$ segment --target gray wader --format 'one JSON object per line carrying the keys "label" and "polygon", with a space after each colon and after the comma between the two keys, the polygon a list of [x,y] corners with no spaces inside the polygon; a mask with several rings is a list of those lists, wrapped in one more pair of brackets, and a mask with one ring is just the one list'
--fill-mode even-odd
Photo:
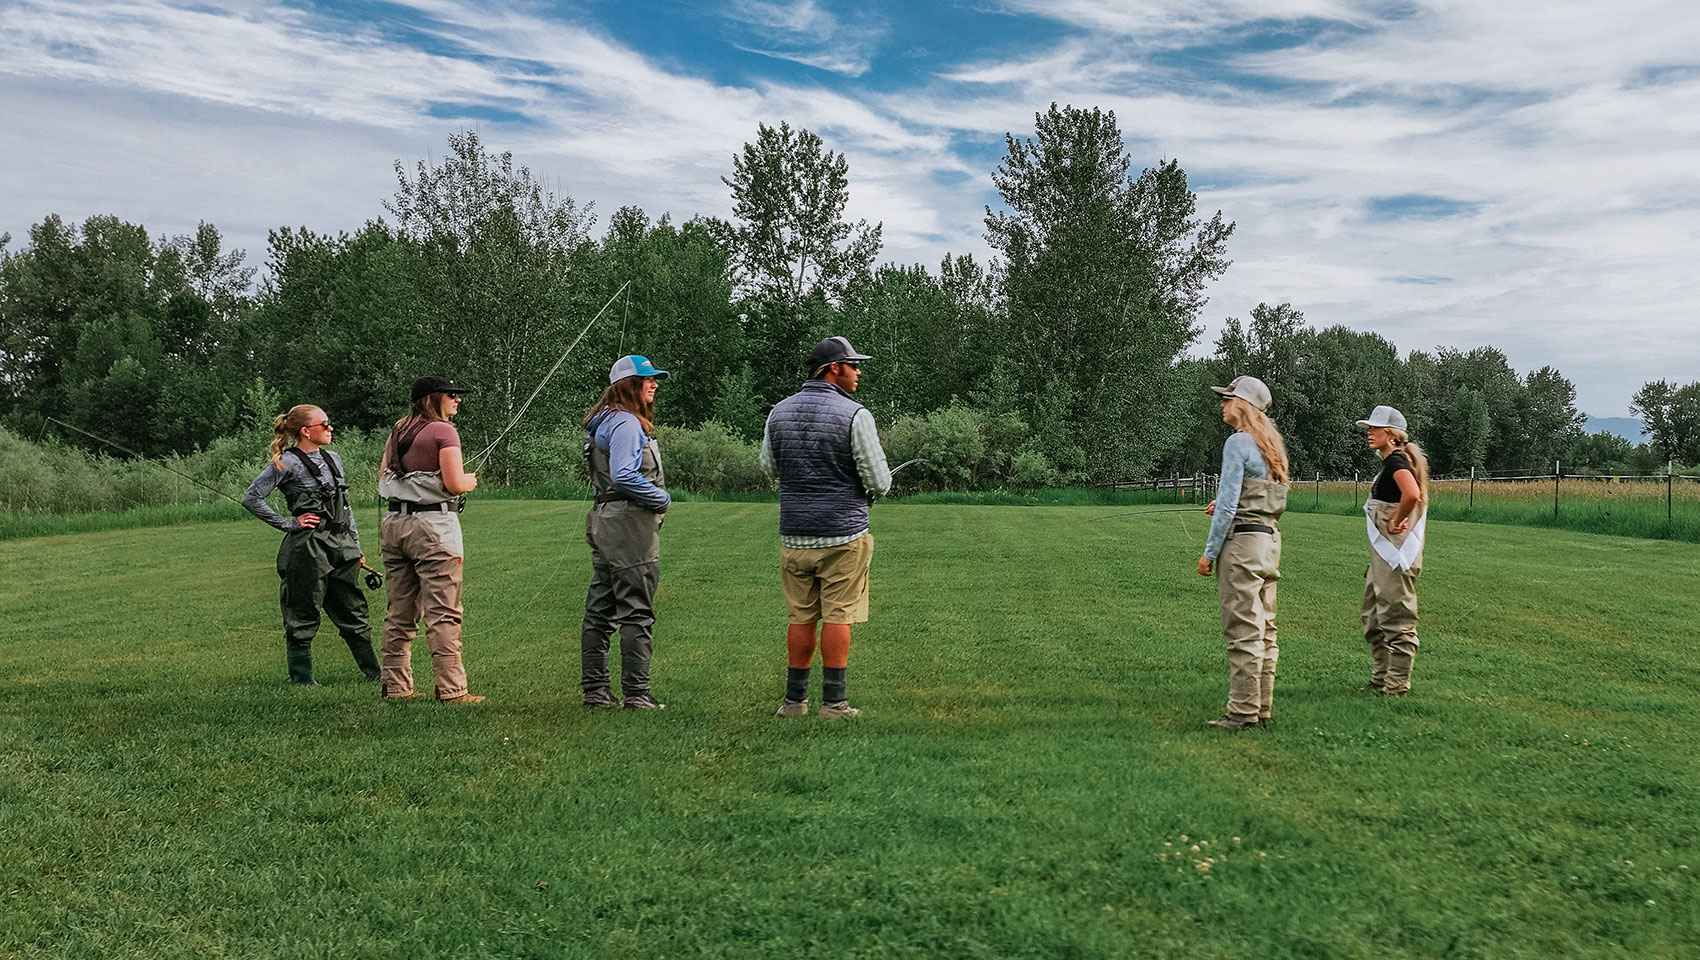
{"label": "gray wader", "polygon": [[[1364,636],[1372,651],[1371,686],[1386,694],[1401,695],[1409,692],[1414,661],[1419,643],[1417,632],[1418,613],[1415,587],[1421,571],[1421,555],[1419,551],[1409,569],[1397,569],[1372,548],[1360,613]],[[1396,548],[1404,547],[1412,531],[1396,534],[1388,533],[1388,523],[1398,507],[1398,503],[1371,499],[1366,506],[1366,512],[1373,519],[1381,535]]]}
{"label": "gray wader", "polygon": [[380,477],[378,492],[388,500],[380,537],[388,602],[381,642],[383,669],[380,695],[391,699],[415,694],[410,647],[422,621],[432,660],[434,696],[445,701],[468,694],[468,683],[462,657],[461,625],[464,617],[461,599],[464,549],[458,513],[462,501],[447,491],[439,471],[417,471],[396,476],[387,473]]}
{"label": "gray wader", "polygon": [[[586,599],[581,638],[581,684],[586,704],[612,703],[608,658],[611,635],[617,627],[620,636],[622,693],[628,698],[650,695],[649,666],[652,652],[653,600],[659,580],[659,532],[665,515],[628,501],[612,481],[608,455],[587,437],[585,453],[595,498],[586,520],[586,539],[591,548],[593,572]],[[645,479],[665,490],[664,474],[655,441],[644,445],[639,471]]]}
{"label": "gray wader", "polygon": [[1277,524],[1286,506],[1288,486],[1267,479],[1245,476],[1230,531],[1215,565],[1222,619],[1229,660],[1229,696],[1225,712],[1229,717],[1244,721],[1270,718],[1278,654],[1276,615],[1281,539]]}
{"label": "gray wader", "polygon": [[287,669],[291,683],[315,684],[310,646],[319,629],[321,608],[347,643],[357,665],[368,680],[378,680],[379,666],[371,641],[367,602],[361,588],[359,562],[363,552],[348,522],[351,512],[345,480],[328,455],[323,460],[334,481],[327,487],[297,447],[285,452],[296,456],[313,480],[313,487],[294,496],[288,506],[295,518],[310,512],[323,517],[319,527],[286,532],[277,556]]}

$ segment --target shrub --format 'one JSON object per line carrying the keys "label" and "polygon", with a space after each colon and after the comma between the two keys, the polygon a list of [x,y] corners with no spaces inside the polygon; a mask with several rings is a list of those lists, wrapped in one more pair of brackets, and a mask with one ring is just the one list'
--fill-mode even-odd
{"label": "shrub", "polygon": [[715,421],[709,421],[696,429],[665,426],[657,426],[657,439],[660,444],[662,462],[668,485],[692,492],[745,492],[771,489],[771,483],[761,469],[759,462],[759,444],[738,439],[726,426]]}

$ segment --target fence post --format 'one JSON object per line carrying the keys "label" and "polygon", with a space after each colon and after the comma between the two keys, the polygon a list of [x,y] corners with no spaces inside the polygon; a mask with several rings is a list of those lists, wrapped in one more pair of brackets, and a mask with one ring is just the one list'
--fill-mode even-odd
{"label": "fence post", "polygon": [[1354,473],[1354,510],[1359,506],[1358,494],[1359,478],[1359,471],[1355,470]]}
{"label": "fence post", "polygon": [[1476,476],[1476,467],[1472,465],[1470,474],[1469,493],[1469,508],[1473,511],[1473,495]]}
{"label": "fence post", "polygon": [[1320,503],[1320,493],[1321,475],[1320,470],[1316,473],[1315,486],[1315,497],[1313,509],[1319,509]]}
{"label": "fence post", "polygon": [[1674,476],[1674,458],[1667,461],[1667,524],[1672,520],[1672,488]]}
{"label": "fence post", "polygon": [[1554,504],[1554,517],[1557,518],[1559,511],[1559,489],[1561,474],[1560,462],[1555,459],[1555,470],[1554,477],[1555,481]]}

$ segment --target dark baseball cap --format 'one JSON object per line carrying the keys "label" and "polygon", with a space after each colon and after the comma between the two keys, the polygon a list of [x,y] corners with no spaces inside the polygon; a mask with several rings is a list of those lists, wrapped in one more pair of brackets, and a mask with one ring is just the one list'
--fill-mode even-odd
{"label": "dark baseball cap", "polygon": [[411,392],[411,400],[416,401],[435,393],[446,393],[456,395],[467,394],[473,392],[473,388],[459,385],[453,380],[447,376],[434,374],[422,377],[414,382]]}
{"label": "dark baseball cap", "polygon": [[872,358],[868,355],[862,354],[856,351],[845,337],[836,336],[825,339],[816,344],[811,351],[809,362],[809,371],[815,372],[831,363],[843,361],[860,361]]}

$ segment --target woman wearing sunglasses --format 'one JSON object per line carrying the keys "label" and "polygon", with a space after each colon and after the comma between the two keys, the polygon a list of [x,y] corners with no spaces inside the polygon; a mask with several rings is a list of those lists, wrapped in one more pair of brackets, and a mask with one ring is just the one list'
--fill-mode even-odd
{"label": "woman wearing sunglasses", "polygon": [[[318,631],[321,609],[341,634],[367,680],[377,681],[380,670],[371,642],[367,606],[358,578],[364,560],[339,456],[325,447],[333,441],[333,428],[323,409],[299,404],[275,419],[270,461],[243,496],[242,503],[252,514],[285,533],[277,558],[288,680],[297,685],[315,686],[310,644]],[[264,500],[274,490],[282,490],[291,516],[286,518],[275,512]]]}
{"label": "woman wearing sunglasses", "polygon": [[464,611],[461,601],[464,547],[459,517],[465,494],[477,488],[476,474],[465,471],[460,438],[451,423],[469,389],[442,375],[427,375],[413,383],[411,411],[390,432],[380,470],[379,493],[387,502],[379,540],[386,573],[387,610],[382,633],[383,678],[379,695],[386,699],[408,699],[416,696],[411,663],[411,644],[423,619],[425,637],[431,653],[434,694],[441,703],[477,704],[486,698],[470,694],[462,657],[461,625]]}

